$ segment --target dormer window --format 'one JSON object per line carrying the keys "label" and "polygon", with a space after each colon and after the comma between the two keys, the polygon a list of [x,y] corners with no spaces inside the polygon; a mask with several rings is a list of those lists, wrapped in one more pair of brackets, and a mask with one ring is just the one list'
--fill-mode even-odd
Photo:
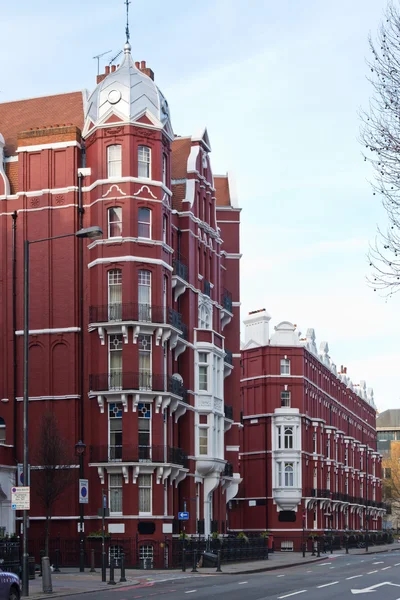
{"label": "dormer window", "polygon": [[107,178],[120,178],[122,175],[122,149],[121,145],[112,145],[107,147]]}
{"label": "dormer window", "polygon": [[138,177],[142,178],[151,179],[151,149],[146,146],[138,146]]}

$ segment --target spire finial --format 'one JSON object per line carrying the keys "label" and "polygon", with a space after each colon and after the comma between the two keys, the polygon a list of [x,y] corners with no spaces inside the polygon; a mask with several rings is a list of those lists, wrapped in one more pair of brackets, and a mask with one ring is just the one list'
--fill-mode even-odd
{"label": "spire finial", "polygon": [[130,37],[129,22],[129,6],[131,3],[131,1],[129,0],[125,0],[126,10],[126,44],[129,44]]}

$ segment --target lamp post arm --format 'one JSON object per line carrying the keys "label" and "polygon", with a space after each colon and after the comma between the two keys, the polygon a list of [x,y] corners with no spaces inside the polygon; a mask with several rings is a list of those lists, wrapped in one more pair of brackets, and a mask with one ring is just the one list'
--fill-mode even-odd
{"label": "lamp post arm", "polygon": [[72,233],[66,234],[61,235],[44,238],[32,240],[33,241],[26,241],[29,245],[47,241],[51,241],[64,238],[71,237],[76,237],[76,233]]}

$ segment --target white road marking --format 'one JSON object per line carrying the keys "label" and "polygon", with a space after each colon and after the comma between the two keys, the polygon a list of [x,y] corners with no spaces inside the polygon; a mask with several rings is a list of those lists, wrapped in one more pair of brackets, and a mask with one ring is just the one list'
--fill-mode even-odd
{"label": "white road marking", "polygon": [[188,590],[190,591],[185,591],[186,594],[188,594],[196,592],[198,590]]}
{"label": "white road marking", "polygon": [[346,563],[346,567],[347,566],[351,565],[351,563]]}
{"label": "white road marking", "polygon": [[307,573],[312,573],[312,570],[308,570],[308,571],[305,572]]}
{"label": "white road marking", "polygon": [[384,564],[384,561],[376,561],[378,562],[374,562],[371,564],[375,565],[380,564]]}
{"label": "white road marking", "polygon": [[366,573],[368,574],[373,574],[378,572],[378,570],[374,570],[372,571]]}
{"label": "white road marking", "polygon": [[330,569],[335,569],[335,567],[330,567]]}
{"label": "white road marking", "polygon": [[277,575],[278,578],[286,576],[282,574],[281,575]]}
{"label": "white road marking", "polygon": [[321,563],[317,566],[324,566],[329,565],[332,563]]}
{"label": "white road marking", "polygon": [[238,585],[241,585],[249,583],[246,581],[244,582],[239,582]]}
{"label": "white road marking", "polygon": [[382,571],[385,570],[392,568],[390,567],[392,566],[389,566],[385,567],[381,569]]}
{"label": "white road marking", "polygon": [[332,582],[318,586],[316,587],[319,588],[323,588],[334,585],[339,583],[339,581],[335,581],[333,582]]}
{"label": "white road marking", "polygon": [[393,566],[399,566],[400,564],[400,563],[397,563]]}
{"label": "white road marking", "polygon": [[353,579],[362,577],[362,575],[354,575],[356,576],[347,577],[346,580],[351,580]]}
{"label": "white road marking", "polygon": [[306,592],[308,590],[302,590],[294,592],[278,597],[278,600],[284,600],[282,599],[286,598],[299,594]]}

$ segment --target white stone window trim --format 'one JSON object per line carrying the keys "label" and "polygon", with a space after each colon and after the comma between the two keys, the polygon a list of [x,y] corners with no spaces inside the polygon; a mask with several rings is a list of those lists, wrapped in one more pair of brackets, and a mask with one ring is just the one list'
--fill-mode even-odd
{"label": "white stone window trim", "polygon": [[107,146],[107,179],[120,179],[122,176],[122,146],[119,144],[114,144]]}
{"label": "white stone window trim", "polygon": [[[152,166],[152,156],[151,147],[144,145],[138,145],[138,178],[140,179],[151,180]],[[146,171],[147,175],[140,174],[140,169],[142,168]]]}

